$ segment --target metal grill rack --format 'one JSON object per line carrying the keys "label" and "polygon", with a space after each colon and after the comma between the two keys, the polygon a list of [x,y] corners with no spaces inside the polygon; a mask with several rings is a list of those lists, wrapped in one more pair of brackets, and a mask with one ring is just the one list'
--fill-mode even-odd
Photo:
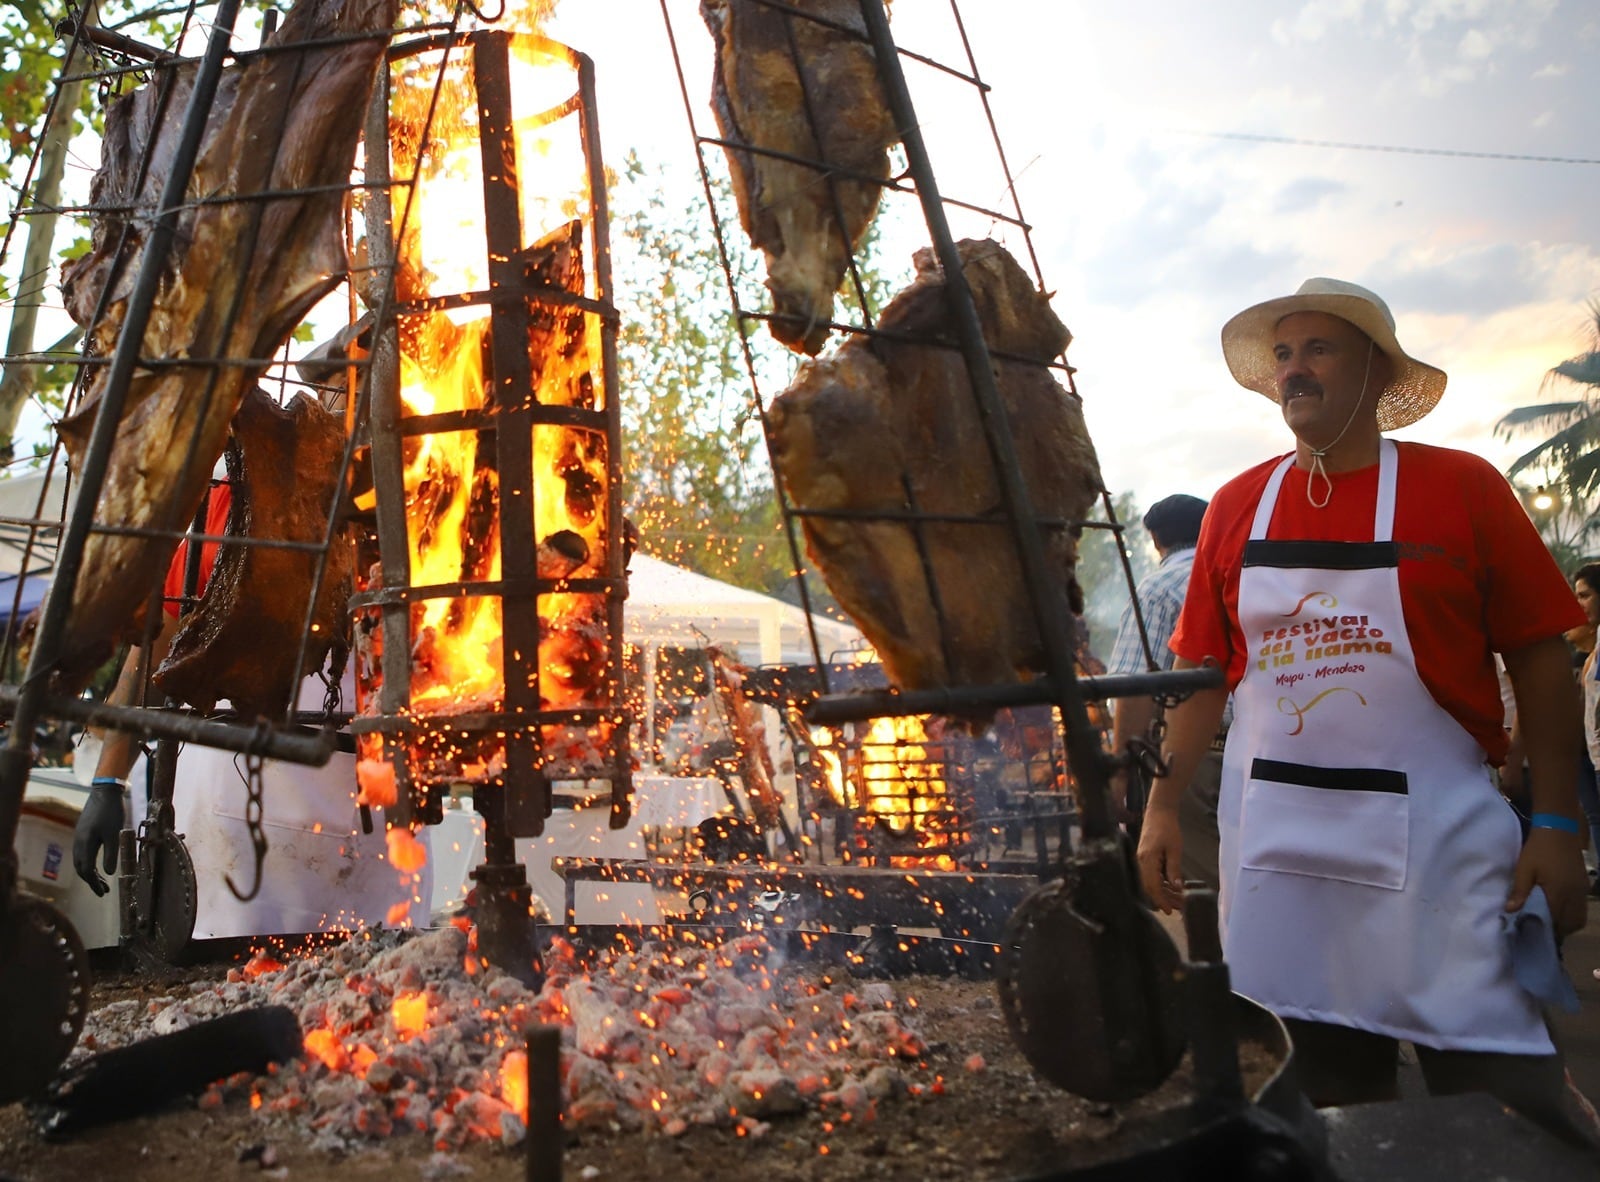
{"label": "metal grill rack", "polygon": [[[98,397],[93,431],[70,477],[58,443],[44,464],[45,484],[33,515],[0,522],[30,573],[53,558],[54,578],[32,632],[9,629],[0,652],[0,706],[11,723],[0,763],[0,913],[13,897],[18,871],[12,843],[34,754],[35,729],[57,720],[104,727],[158,743],[150,812],[138,836],[141,848],[171,832],[173,770],[180,741],[241,753],[255,770],[263,759],[318,765],[351,744],[344,727],[394,761],[401,792],[387,820],[408,825],[437,821],[443,773],[407,774],[418,749],[451,745],[489,770],[475,793],[490,832],[479,897],[507,904],[504,926],[485,918],[488,954],[496,957],[494,927],[507,927],[507,956],[538,961],[527,918],[526,882],[512,852],[511,837],[540,832],[554,777],[610,779],[614,824],[626,821],[631,792],[627,718],[620,697],[624,552],[614,310],[592,65],[586,57],[552,42],[466,25],[476,10],[457,4],[440,23],[392,29],[382,2],[369,5],[378,18],[353,32],[333,32],[357,5],[322,5],[318,23],[290,43],[274,40],[278,11],[262,13],[259,48],[243,49],[240,0],[190,1],[172,47],[144,44],[77,11],[58,28],[66,52],[46,122],[70,117],[60,95],[76,83],[97,87],[104,103],[140,84],[153,96],[164,156],[155,161],[149,134],[132,168],[153,181],[127,198],[83,191],[24,202],[0,252],[32,218],[54,216],[112,226],[115,266],[129,292],[120,323],[97,336],[108,298],[87,325],[85,354],[6,358],[9,363],[72,366],[68,413]],[[112,576],[84,564],[92,540],[133,536],[165,550],[189,542],[181,606],[196,604],[201,547],[288,551],[309,556],[313,569],[291,684],[313,669],[314,607],[348,529],[356,537],[366,578],[351,608],[386,639],[380,709],[357,712],[338,699],[335,670],[323,709],[253,717],[181,706],[114,705],[80,697],[57,678],[64,636],[71,637],[74,586]],[[368,151],[362,168],[327,185],[188,192],[214,115],[231,101],[231,77],[264,63],[281,62],[295,79],[311,57],[373,46],[376,59],[399,71],[420,58],[468,63],[476,86],[483,180],[482,250],[490,265],[481,289],[402,299],[396,288],[396,246],[414,225],[417,172],[391,174],[387,148]],[[220,400],[221,378],[243,375],[285,401],[298,390],[344,410],[346,433],[320,539],[299,541],[207,532],[204,502],[192,521],[130,524],[103,511],[102,496],[122,420],[144,375],[195,373],[200,418]],[[227,210],[244,224],[239,253],[221,264],[244,275],[276,205],[299,199],[344,205],[346,248],[364,235],[371,245],[346,274],[322,277],[328,291],[347,281],[347,326],[327,347],[296,357],[287,341],[270,356],[154,356],[145,332],[196,211]],[[431,431],[472,435],[493,464],[495,493],[513,507],[499,514],[500,578],[470,572],[427,586],[413,584],[407,560],[405,457]],[[505,605],[503,702],[435,718],[415,709],[407,694],[415,614],[431,601],[464,602],[477,597]],[[567,69],[571,88],[532,120],[578,144],[578,182],[588,197],[561,227],[573,274],[553,276],[538,248],[557,233],[528,221],[528,193],[515,172],[507,54],[535,40],[537,53]],[[413,413],[401,403],[396,340],[428,316],[480,310],[490,320],[482,406],[436,416]],[[583,478],[593,560],[577,574],[543,570],[532,464],[542,445],[582,436]],[[584,642],[596,650],[594,691],[553,709],[540,694],[541,611],[556,596],[585,605]],[[555,320],[582,337],[592,364],[562,399],[540,393],[536,338]],[[199,432],[176,427],[169,448],[187,478],[213,463]],[[367,143],[388,145],[391,125],[384,86],[367,110]],[[148,605],[142,647],[147,651],[161,619],[160,579],[136,590]],[[228,342],[248,292],[205,309]],[[250,813],[259,862],[266,850],[259,782],[252,774]],[[449,70],[440,65],[426,112],[431,121]],[[145,664],[136,700],[160,702]],[[25,580],[18,578],[11,607],[19,617]],[[275,164],[277,143],[256,146]],[[137,231],[136,252],[119,249]]]}
{"label": "metal grill rack", "polygon": [[[718,204],[714,153],[733,152],[772,156],[814,171],[838,208],[840,180],[879,185],[885,192],[917,203],[957,317],[958,341],[943,346],[961,351],[971,381],[1002,498],[1002,513],[963,521],[1016,549],[1045,656],[1046,674],[1031,682],[1001,686],[960,686],[942,690],[854,694],[833,693],[825,657],[812,635],[821,696],[808,710],[810,721],[832,725],[888,716],[982,712],[1008,706],[1055,704],[1060,710],[1071,775],[1085,791],[1079,792],[1085,835],[1111,833],[1114,824],[1103,808],[1106,762],[1087,712],[1063,590],[1045,573],[1041,534],[1051,528],[1110,530],[1115,538],[1151,674],[1094,681],[1091,696],[1178,695],[1216,683],[1213,671],[1158,675],[1133,590],[1132,569],[1109,493],[1100,493],[1106,520],[1056,521],[1043,519],[1032,509],[993,374],[992,358],[966,284],[951,227],[952,211],[969,220],[975,218],[1020,239],[1038,289],[1048,291],[997,126],[987,84],[979,70],[958,4],[951,0],[948,15],[960,58],[951,64],[897,46],[882,0],[862,0],[860,26],[818,15],[819,6],[804,7],[777,0],[747,0],[784,17],[788,52],[799,62],[796,28],[809,21],[871,46],[904,154],[905,170],[887,180],[860,173],[843,174],[835,165],[709,134],[702,126],[678,46],[681,38],[666,0],[660,7],[676,61],[677,73],[748,373],[752,406],[771,439],[769,409],[753,331],[774,314],[754,304],[734,262],[737,225]],[[1003,208],[942,194],[908,79],[913,68],[957,91],[982,112],[1007,205]],[[848,241],[848,292],[859,318],[835,320],[826,327],[840,335],[886,336],[877,326],[860,254]],[[796,507],[786,492],[780,471],[774,483],[803,607],[812,612],[799,524],[807,518],[842,514]],[[853,514],[861,520],[909,522],[914,530],[937,519],[910,505],[902,512]],[[802,104],[815,143],[822,143],[816,96],[805,93]],[[1050,366],[1072,398],[1079,398],[1071,366],[1059,357]],[[945,164],[966,183],[972,156]],[[807,71],[796,68],[802,91],[808,91]],[[938,610],[937,587],[930,596]]]}

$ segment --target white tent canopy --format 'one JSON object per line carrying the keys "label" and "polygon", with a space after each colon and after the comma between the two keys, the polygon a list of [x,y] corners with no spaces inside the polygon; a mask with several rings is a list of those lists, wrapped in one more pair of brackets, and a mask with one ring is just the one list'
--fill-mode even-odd
{"label": "white tent canopy", "polygon": [[[16,574],[21,571],[30,533],[30,526],[18,522],[38,520],[53,526],[63,520],[67,511],[62,502],[68,479],[63,464],[58,463],[46,487],[46,472],[42,469],[0,479],[0,574]],[[27,565],[30,574],[47,572],[53,564],[58,536],[53,527],[37,531]]]}
{"label": "white tent canopy", "polygon": [[[625,638],[633,644],[673,644],[696,648],[707,640],[731,649],[747,664],[810,663],[813,659],[805,614],[800,608],[771,596],[750,591],[638,553],[630,562],[629,596],[625,604]],[[41,503],[46,482],[43,470],[0,479],[0,576],[20,572],[29,530],[25,525],[5,523],[39,519],[53,524],[65,514],[61,499],[67,476],[58,468]],[[814,622],[824,658],[860,649],[865,643],[856,627],[818,615]],[[28,566],[30,574],[47,574],[53,563],[56,540],[54,529],[38,532]]]}
{"label": "white tent canopy", "polygon": [[[736,650],[739,659],[746,664],[809,663],[814,659],[804,611],[772,596],[743,589],[639,553],[630,562],[629,592],[624,608],[626,638],[633,644],[679,644],[692,648],[708,641]],[[852,625],[817,616],[813,619],[824,659],[863,647],[862,634]]]}

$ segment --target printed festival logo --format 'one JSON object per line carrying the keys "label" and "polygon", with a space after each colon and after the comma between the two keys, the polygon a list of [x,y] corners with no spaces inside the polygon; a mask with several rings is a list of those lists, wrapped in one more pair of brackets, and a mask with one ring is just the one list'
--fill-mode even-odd
{"label": "printed festival logo", "polygon": [[1305,717],[1320,704],[1336,694],[1343,693],[1353,694],[1363,708],[1368,705],[1367,700],[1359,691],[1347,686],[1333,686],[1320,691],[1303,706],[1298,705],[1293,699],[1287,696],[1278,697],[1277,706],[1280,713],[1293,718],[1295,724],[1286,734],[1293,736],[1301,734],[1305,726]]}
{"label": "printed festival logo", "polygon": [[1317,590],[1304,595],[1292,610],[1284,614],[1285,618],[1294,618],[1313,600],[1317,600],[1317,606],[1324,610],[1332,610],[1338,607],[1338,599],[1327,591]]}
{"label": "printed festival logo", "polygon": [[[1335,668],[1325,664],[1313,669],[1305,668],[1338,659],[1365,655],[1384,656],[1394,652],[1383,628],[1373,624],[1368,614],[1348,610],[1338,614],[1339,600],[1326,590],[1317,589],[1304,594],[1290,611],[1281,614],[1280,619],[1297,621],[1263,629],[1254,643],[1256,671],[1274,673],[1278,685],[1288,688],[1309,677],[1319,679],[1345,673],[1365,673],[1365,665],[1351,664]],[[1300,617],[1309,605],[1314,605],[1314,613]]]}

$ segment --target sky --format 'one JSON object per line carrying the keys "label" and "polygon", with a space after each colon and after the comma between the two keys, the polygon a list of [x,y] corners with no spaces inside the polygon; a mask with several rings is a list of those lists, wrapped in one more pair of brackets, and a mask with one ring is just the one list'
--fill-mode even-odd
{"label": "sky", "polygon": [[[1309,275],[1331,275],[1367,285],[1391,302],[1405,348],[1451,375],[1441,406],[1398,437],[1467,448],[1504,467],[1529,441],[1497,439],[1493,425],[1509,408],[1540,400],[1544,371],[1587,347],[1588,301],[1600,296],[1599,153],[1592,112],[1600,108],[1600,73],[1583,66],[1600,52],[1600,5],[1588,0],[1211,0],[967,0],[961,12],[1038,258],[1039,275],[1075,339],[1068,352],[1108,487],[1146,505],[1175,490],[1206,496],[1241,469],[1290,446],[1274,404],[1233,384],[1217,343],[1222,323],[1249,304],[1292,292]],[[560,0],[546,31],[595,59],[605,158],[614,168],[634,150],[670,190],[698,188],[693,142],[662,14],[670,15],[694,117],[702,134],[717,134],[708,110],[712,43],[692,0]],[[1007,205],[1007,187],[976,90],[909,61],[907,75],[943,193],[989,209]],[[901,47],[964,68],[965,55],[948,0],[894,0],[893,29]],[[904,278],[927,233],[911,198],[898,197],[881,210],[883,270]],[[1240,136],[1586,160],[1556,163],[1245,141]],[[1015,228],[956,212],[957,235],[995,236],[1028,264],[1027,243]]]}
{"label": "sky", "polygon": [[[1234,473],[1290,446],[1275,405],[1233,384],[1218,346],[1221,324],[1246,305],[1293,292],[1310,275],[1338,276],[1371,287],[1392,304],[1404,348],[1450,373],[1449,390],[1435,412],[1397,437],[1469,449],[1503,466],[1528,445],[1495,438],[1494,422],[1510,408],[1538,400],[1545,370],[1586,348],[1587,300],[1600,296],[1600,224],[1595,215],[1600,166],[1592,113],[1600,106],[1600,73],[1586,66],[1600,49],[1600,8],[1590,0],[1125,0],[968,0],[962,11],[979,74],[990,83],[994,117],[1054,308],[1076,337],[1068,352],[1108,487],[1147,503],[1176,490],[1206,496]],[[660,166],[667,185],[693,168],[693,147],[658,0],[563,0],[547,31],[595,58],[605,153],[615,163],[629,147]],[[943,193],[994,209],[1006,196],[975,90],[909,62],[907,72]],[[892,17],[899,45],[951,64],[965,64],[947,0],[895,0]],[[704,102],[710,86],[709,38],[691,0],[666,0],[701,133],[716,134]],[[1250,142],[1239,135],[1449,151],[1588,159],[1591,163],[1548,163]],[[885,209],[885,254],[902,263],[926,238],[912,208]],[[968,217],[957,233],[994,233],[1025,260],[1020,234]]]}

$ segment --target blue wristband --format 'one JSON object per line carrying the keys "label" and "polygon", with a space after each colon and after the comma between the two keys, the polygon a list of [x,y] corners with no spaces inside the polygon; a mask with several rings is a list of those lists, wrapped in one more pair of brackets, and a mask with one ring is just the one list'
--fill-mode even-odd
{"label": "blue wristband", "polygon": [[1575,819],[1555,814],[1545,813],[1534,813],[1530,819],[1530,827],[1536,829],[1546,829],[1555,830],[1577,836],[1580,832],[1579,822]]}
{"label": "blue wristband", "polygon": [[126,780],[114,777],[101,776],[93,778],[91,782],[91,787],[107,787],[114,786],[120,791],[125,791],[129,786]]}

